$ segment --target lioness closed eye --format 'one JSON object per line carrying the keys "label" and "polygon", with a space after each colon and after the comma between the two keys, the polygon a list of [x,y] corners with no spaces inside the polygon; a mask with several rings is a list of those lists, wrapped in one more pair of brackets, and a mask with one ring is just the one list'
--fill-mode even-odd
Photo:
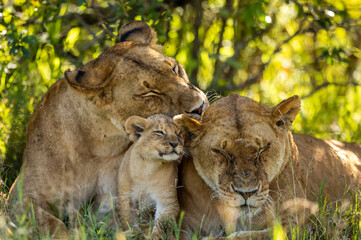
{"label": "lioness closed eye", "polygon": [[179,211],[179,204],[177,198],[176,187],[177,171],[175,162],[182,157],[184,140],[181,130],[172,122],[172,118],[160,114],[154,115],[146,119],[141,117],[135,116],[129,117],[125,123],[125,128],[130,138],[134,143],[125,154],[118,171],[117,213],[123,228],[127,228],[128,224],[132,224],[134,220],[131,215],[131,208],[145,198],[155,202],[156,207],[155,224],[152,234],[153,238],[157,238],[161,235],[162,229],[161,230],[162,221],[166,218],[175,218]]}

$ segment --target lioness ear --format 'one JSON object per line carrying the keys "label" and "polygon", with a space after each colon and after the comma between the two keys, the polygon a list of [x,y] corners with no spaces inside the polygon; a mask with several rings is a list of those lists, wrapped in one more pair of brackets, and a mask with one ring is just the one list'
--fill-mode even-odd
{"label": "lioness ear", "polygon": [[79,69],[81,70],[76,70],[72,71],[68,70],[64,73],[66,81],[73,87],[77,89],[82,91],[89,92],[96,90],[102,89],[107,85],[109,77],[113,70],[115,65],[114,57],[105,54],[98,57],[99,58],[90,62],[84,66]]}
{"label": "lioness ear", "polygon": [[196,120],[189,117],[183,114],[181,114],[173,117],[173,122],[179,127],[185,130],[187,134],[187,138],[191,138],[199,135],[199,133],[201,129],[201,123]]}
{"label": "lioness ear", "polygon": [[299,111],[301,106],[301,102],[300,98],[296,95],[294,96],[289,98],[283,101],[277,105],[273,108],[273,112],[272,114],[275,120],[275,124],[278,126],[284,126],[284,125],[288,128],[289,128],[296,117]]}
{"label": "lioness ear", "polygon": [[127,119],[125,123],[125,129],[126,131],[129,135],[130,140],[133,142],[135,142],[140,138],[144,131],[147,123],[147,119],[140,117],[136,116],[132,116]]}
{"label": "lioness ear", "polygon": [[162,52],[162,46],[158,45],[157,42],[157,35],[155,31],[148,25],[145,23],[141,21],[132,21],[123,25],[119,31],[119,40],[120,42],[129,41],[140,43],[145,45],[149,45],[149,46],[157,51]]}

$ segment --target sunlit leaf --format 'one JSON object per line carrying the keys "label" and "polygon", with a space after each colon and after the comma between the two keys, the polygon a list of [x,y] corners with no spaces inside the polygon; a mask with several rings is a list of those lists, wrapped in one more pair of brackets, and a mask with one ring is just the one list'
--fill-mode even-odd
{"label": "sunlit leaf", "polygon": [[80,28],[76,27],[74,28],[72,28],[68,33],[67,37],[65,41],[65,49],[68,50],[72,49],[74,46],[74,45],[78,39],[79,38]]}

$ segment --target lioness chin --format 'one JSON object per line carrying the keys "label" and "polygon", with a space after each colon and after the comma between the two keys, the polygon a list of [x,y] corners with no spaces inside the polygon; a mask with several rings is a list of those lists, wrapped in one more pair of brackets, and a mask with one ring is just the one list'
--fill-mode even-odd
{"label": "lioness chin", "polygon": [[76,216],[81,205],[92,199],[101,216],[108,212],[116,192],[117,169],[125,152],[131,143],[123,127],[127,118],[133,115],[144,117],[160,113],[172,116],[183,113],[196,118],[207,108],[208,102],[205,94],[190,83],[182,66],[173,58],[164,56],[161,52],[162,47],[156,44],[157,38],[155,33],[146,23],[134,21],[123,26],[118,34],[120,42],[103,53],[96,59],[74,71],[65,71],[65,77],[53,84],[40,102],[39,102],[27,127],[26,145],[20,174],[10,191],[10,197],[18,203],[13,208],[13,214],[32,206],[38,228],[41,232],[65,236],[69,234],[67,229],[57,213],[67,212],[71,225],[75,224]]}
{"label": "lioness chin", "polygon": [[328,201],[336,201],[343,198],[346,188],[355,193],[361,185],[361,144],[340,142],[335,140],[322,140],[310,136],[290,133],[291,125],[300,110],[301,102],[298,96],[291,97],[272,108],[266,107],[246,97],[231,95],[215,102],[204,112],[200,122],[181,115],[175,117],[175,122],[188,130],[188,134],[193,137],[189,150],[193,158],[183,159],[180,168],[180,177],[178,194],[181,210],[185,212],[182,224],[183,228],[188,232],[201,230],[201,235],[224,236],[224,232],[232,237],[258,237],[268,235],[267,227],[271,227],[275,221],[280,221],[286,229],[291,225],[304,223],[310,215],[317,212],[315,201],[321,188],[323,196],[327,196]]}

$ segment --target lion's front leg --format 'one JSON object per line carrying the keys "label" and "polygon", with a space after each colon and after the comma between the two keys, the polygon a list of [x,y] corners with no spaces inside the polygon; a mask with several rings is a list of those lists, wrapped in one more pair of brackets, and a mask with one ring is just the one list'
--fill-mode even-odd
{"label": "lion's front leg", "polygon": [[171,186],[171,189],[168,185],[168,189],[158,193],[153,196],[154,200],[155,198],[156,205],[155,224],[152,230],[152,239],[158,239],[162,237],[167,230],[169,224],[172,224],[172,222],[167,222],[174,220],[178,215],[180,209],[179,204],[177,199],[177,195],[175,186]]}
{"label": "lion's front leg", "polygon": [[122,176],[119,176],[116,203],[115,209],[117,218],[120,222],[121,226],[123,230],[128,229],[132,222],[133,221],[131,211],[131,183],[122,178]]}
{"label": "lion's front leg", "polygon": [[[31,219],[35,219],[36,226],[41,234],[49,234],[56,238],[66,238],[70,237],[70,233],[62,220],[56,216],[55,217],[55,212],[63,212],[55,207],[60,204],[53,204],[49,199],[45,199],[45,195],[40,194],[32,192],[30,194],[22,189],[23,194],[22,199],[19,195],[19,191],[18,191],[20,182],[19,181],[19,176],[14,183],[10,191],[9,196],[9,204],[11,204],[10,212],[9,213],[11,218],[14,220],[25,215]],[[39,197],[35,198],[33,196],[42,196],[43,198]]]}
{"label": "lion's front leg", "polygon": [[120,221],[121,225],[124,230],[129,228],[132,224],[133,220],[132,222],[131,208],[130,199],[129,193],[123,192],[125,193],[121,194],[117,200],[119,201],[116,208],[117,212],[117,217]]}
{"label": "lion's front leg", "polygon": [[[70,233],[63,221],[54,215],[54,210],[57,211],[60,209],[55,209],[56,207],[55,205],[43,200],[31,200],[25,199],[23,203],[22,202],[22,207],[26,207],[25,212],[33,211],[35,215],[35,219],[37,227],[42,234],[51,234],[54,238],[59,239],[70,238]],[[32,210],[29,209],[32,208]]]}
{"label": "lion's front leg", "polygon": [[304,198],[293,198],[281,204],[280,209],[280,221],[284,228],[284,229],[288,230],[292,227],[296,226],[297,225],[300,227],[306,223],[308,218],[318,212],[318,207],[316,203],[308,200]]}
{"label": "lion's front leg", "polygon": [[[97,221],[103,218],[114,209],[114,205],[115,199],[117,192],[117,175],[118,169],[112,169],[110,170],[104,167],[104,169],[101,169],[98,174],[97,186],[96,187],[94,199],[94,207],[97,213]],[[118,161],[115,158],[114,161]]]}
{"label": "lion's front leg", "polygon": [[76,228],[78,224],[78,220],[80,207],[81,207],[79,202],[75,200],[71,200],[67,206],[66,210],[68,215],[69,223],[70,228]]}
{"label": "lion's front leg", "polygon": [[223,204],[220,204],[216,205],[217,210],[222,222],[224,227],[225,227],[225,231],[226,235],[229,235],[233,233],[237,230],[237,222],[239,218],[240,214],[240,210],[237,208],[227,206]]}
{"label": "lion's front leg", "polygon": [[269,239],[271,230],[269,229],[263,229],[265,230],[249,231],[241,231],[235,232],[226,237],[225,239],[263,239]]}

